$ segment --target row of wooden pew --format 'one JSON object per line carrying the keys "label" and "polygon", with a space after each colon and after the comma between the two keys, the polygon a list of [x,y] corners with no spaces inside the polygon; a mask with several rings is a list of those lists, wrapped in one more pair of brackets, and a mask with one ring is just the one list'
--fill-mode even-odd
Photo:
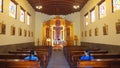
{"label": "row of wooden pew", "polygon": [[[16,59],[20,61],[17,61],[20,65],[22,61],[24,64],[24,62],[28,62],[29,63],[30,62],[31,63],[31,61],[24,61],[24,58],[30,54],[30,50],[35,50],[37,53],[36,57],[37,55],[40,61],[37,61],[38,64],[39,63],[38,67],[39,66],[41,66],[38,68],[42,67],[42,68],[46,68],[48,64],[52,51],[52,47],[50,46],[35,46],[31,47],[24,48],[18,49],[16,49],[16,51],[11,50],[7,53],[0,53],[0,65],[3,64],[4,64],[3,61],[7,63],[8,66],[9,66],[8,61],[11,63],[17,62],[14,60]],[[37,67],[20,67],[18,64],[18,68],[37,68]],[[32,63],[36,63],[36,62],[32,62]],[[27,65],[29,66],[29,64]],[[10,67],[8,67],[6,67],[8,68]]]}
{"label": "row of wooden pew", "polygon": [[0,68],[40,68],[40,61],[28,61],[17,59],[0,59]]}
{"label": "row of wooden pew", "polygon": [[[108,64],[105,62],[109,62],[108,66],[110,66],[107,68],[112,68],[114,67],[113,64],[112,66],[113,62],[115,63],[119,63],[120,64],[120,53],[109,53],[108,51],[99,49],[97,48],[91,48],[93,49],[83,46],[66,46],[62,49],[64,50],[64,54],[71,68],[84,68],[86,66],[87,67],[87,66],[92,66],[92,68],[94,68],[94,65],[99,65],[97,66],[99,67],[96,66],[96,68],[98,68],[103,65],[100,65],[100,63],[103,63]],[[79,58],[83,55],[85,50],[90,50],[92,54],[92,55],[94,58],[94,60],[92,61],[81,61]],[[114,66],[118,68],[120,68],[120,65],[118,65]],[[117,60],[117,61],[110,62],[113,60]],[[89,68],[91,67],[88,67]]]}

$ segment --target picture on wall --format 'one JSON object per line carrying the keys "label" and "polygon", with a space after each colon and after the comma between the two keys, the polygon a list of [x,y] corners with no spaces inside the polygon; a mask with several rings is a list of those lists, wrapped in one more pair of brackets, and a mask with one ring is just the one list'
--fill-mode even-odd
{"label": "picture on wall", "polygon": [[18,30],[19,36],[22,36],[22,29],[20,27]]}
{"label": "picture on wall", "polygon": [[116,24],[116,33],[119,34],[120,34],[120,19]]}
{"label": "picture on wall", "polygon": [[90,28],[89,32],[89,36],[92,36],[92,30]]}
{"label": "picture on wall", "polygon": [[83,32],[82,30],[81,37],[83,37]]}
{"label": "picture on wall", "polygon": [[6,32],[6,25],[2,23],[0,23],[0,34],[5,34]]}
{"label": "picture on wall", "polygon": [[24,31],[24,35],[26,38],[27,34],[27,31],[25,29]]}
{"label": "picture on wall", "polygon": [[95,36],[98,36],[98,28],[95,28]]}
{"label": "picture on wall", "polygon": [[87,37],[87,31],[85,31],[85,37]]}
{"label": "picture on wall", "polygon": [[15,35],[15,27],[13,26],[11,26],[11,35]]}
{"label": "picture on wall", "polygon": [[28,29],[28,37],[30,37],[30,31]]}
{"label": "picture on wall", "polygon": [[33,32],[31,32],[31,37],[33,37]]}
{"label": "picture on wall", "polygon": [[108,35],[108,25],[105,24],[103,27],[103,35]]}

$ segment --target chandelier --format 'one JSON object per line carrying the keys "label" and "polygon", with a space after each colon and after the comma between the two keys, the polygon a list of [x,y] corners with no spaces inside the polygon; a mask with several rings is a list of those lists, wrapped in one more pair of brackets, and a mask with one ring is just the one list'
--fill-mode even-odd
{"label": "chandelier", "polygon": [[74,9],[78,9],[79,7],[79,6],[76,1],[77,0],[75,0],[75,4],[73,6]]}

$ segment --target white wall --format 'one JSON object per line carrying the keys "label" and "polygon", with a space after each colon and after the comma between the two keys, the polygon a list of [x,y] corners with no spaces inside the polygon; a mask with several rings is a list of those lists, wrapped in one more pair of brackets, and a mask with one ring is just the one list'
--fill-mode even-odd
{"label": "white wall", "polygon": [[[28,2],[26,1],[28,0],[16,0],[17,4],[18,2],[17,11],[17,19],[15,19],[9,16],[9,4],[10,0],[4,0],[4,2],[3,6],[4,4],[3,9],[4,9],[2,14],[0,11],[0,24],[1,22],[5,24],[6,24],[6,34],[5,35],[1,34],[0,35],[0,45],[16,44],[21,43],[34,42],[34,37],[28,37],[28,34],[27,37],[24,37],[23,34],[24,34],[22,30],[22,36],[18,36],[18,28],[21,27],[23,31],[24,29],[29,30],[33,32],[34,32],[34,28],[35,18],[35,12]],[[25,21],[25,23],[21,22],[20,22],[19,18],[20,12],[20,6],[21,6],[27,11],[25,12],[29,12],[31,15],[31,22],[30,26],[27,25]],[[10,29],[12,25],[15,26],[16,30],[15,36],[13,36],[9,33],[12,32],[10,30],[12,29]],[[26,15],[28,14],[26,13],[25,13]]]}
{"label": "white wall", "polygon": [[[90,34],[87,33],[87,37],[83,36],[85,37],[82,37],[82,42],[89,42],[96,43],[109,44],[116,45],[120,45],[120,34],[116,34],[116,30],[115,23],[119,21],[117,20],[120,19],[120,10],[113,13],[112,12],[112,4],[111,6],[112,1],[111,3],[112,0],[106,0],[107,10],[107,16],[101,19],[98,18],[98,8],[97,3],[100,3],[98,2],[102,0],[89,0],[89,1],[81,11],[80,14],[81,18],[80,16],[81,22],[81,28],[82,30],[81,31],[85,32],[87,30],[88,33],[89,29],[92,29],[92,35],[90,38],[88,35]],[[96,16],[96,20],[94,23],[87,25],[89,26],[84,27],[83,23],[84,25],[84,15],[91,10],[95,5]],[[108,26],[108,35],[103,35],[103,28],[104,24],[107,24]],[[95,33],[94,30],[97,26],[99,30],[98,34],[99,32],[98,36],[95,36],[94,33]]]}

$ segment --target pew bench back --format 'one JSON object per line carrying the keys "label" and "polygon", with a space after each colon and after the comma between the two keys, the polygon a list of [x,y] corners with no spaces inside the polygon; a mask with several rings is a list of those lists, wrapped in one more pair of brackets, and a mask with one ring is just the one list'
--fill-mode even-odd
{"label": "pew bench back", "polygon": [[4,59],[0,59],[0,67],[3,68],[40,68],[40,62],[38,61],[28,61],[17,59],[6,59],[8,60]]}

